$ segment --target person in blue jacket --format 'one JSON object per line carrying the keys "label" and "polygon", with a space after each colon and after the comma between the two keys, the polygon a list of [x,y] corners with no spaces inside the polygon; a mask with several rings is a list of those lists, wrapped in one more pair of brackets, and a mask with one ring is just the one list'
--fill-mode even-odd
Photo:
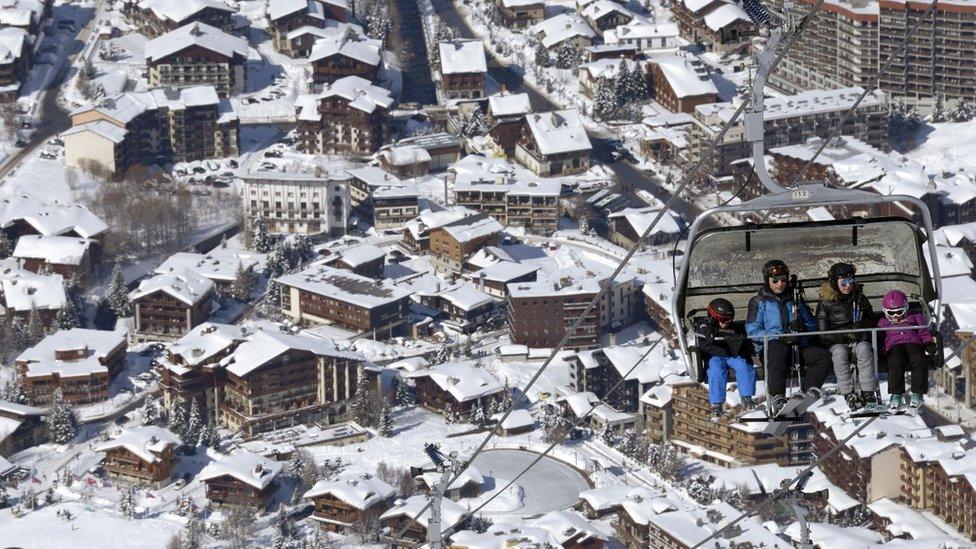
{"label": "person in blue jacket", "polygon": [[[752,339],[758,357],[766,359],[767,389],[773,414],[777,413],[786,402],[785,391],[793,359],[792,346],[799,346],[799,356],[805,371],[801,387],[808,397],[819,399],[822,395],[822,387],[830,366],[830,355],[824,347],[817,345],[815,338],[788,335],[817,330],[817,325],[813,314],[805,302],[801,302],[794,308],[793,293],[789,282],[790,274],[788,266],[782,260],[772,260],[765,263],[762,270],[764,283],[749,303],[746,324],[747,335]],[[761,336],[783,334],[782,337],[768,340],[768,349],[764,355],[764,342]]]}

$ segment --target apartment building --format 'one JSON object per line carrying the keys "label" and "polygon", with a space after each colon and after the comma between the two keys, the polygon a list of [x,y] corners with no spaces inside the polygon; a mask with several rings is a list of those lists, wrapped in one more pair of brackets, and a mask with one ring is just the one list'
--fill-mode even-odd
{"label": "apartment building", "polygon": [[503,226],[487,213],[481,213],[451,222],[431,230],[429,236],[431,262],[438,272],[460,274],[463,270],[464,263],[471,255],[483,247],[498,244]]}
{"label": "apartment building", "polygon": [[750,33],[753,29],[752,23],[744,10],[735,2],[728,0],[677,0],[670,5],[671,12],[678,26],[681,37],[693,43],[704,45],[708,50],[722,53],[747,50],[749,46]]}
{"label": "apartment building", "polygon": [[233,32],[235,24],[232,16],[238,11],[220,0],[123,0],[120,10],[131,24],[137,28],[140,33],[150,38],[154,38],[188,24],[198,22],[229,32]]}
{"label": "apartment building", "polygon": [[360,377],[366,376],[368,390],[377,391],[374,368],[361,354],[338,350],[330,339],[294,335],[273,329],[257,328],[221,361],[222,372],[218,386],[216,406],[218,423],[234,431],[240,430],[247,436],[297,424],[316,422],[330,424],[348,419],[350,400],[355,396]]}
{"label": "apartment building", "polygon": [[806,444],[809,440],[810,424],[797,424],[790,426],[786,437],[776,437],[763,433],[761,424],[737,423],[734,416],[718,422],[710,421],[710,406],[707,389],[701,383],[684,382],[672,385],[673,395],[673,431],[669,439],[681,451],[708,462],[730,468],[767,463],[776,463],[783,466],[809,463],[811,456],[810,448]]}
{"label": "apartment building", "polygon": [[221,99],[213,86],[196,86],[180,89],[165,88],[142,92],[128,92],[104,100],[98,106],[81,108],[71,113],[72,127],[61,134],[65,142],[65,163],[70,167],[89,169],[97,165],[115,174],[122,174],[131,166],[182,162],[239,155],[239,120],[228,99]]}
{"label": "apartment building", "polygon": [[251,230],[255,220],[262,219],[269,231],[273,233],[319,235],[337,236],[345,234],[351,213],[350,182],[352,178],[346,171],[334,171],[305,173],[299,172],[273,172],[248,169],[242,177],[243,187],[242,192],[247,230]]}
{"label": "apartment building", "polygon": [[402,229],[406,223],[419,215],[419,192],[405,187],[382,187],[374,190],[372,194],[371,207],[374,228],[381,230],[391,229],[396,230]]}
{"label": "apartment building", "polygon": [[10,456],[27,448],[46,442],[48,435],[48,426],[45,420],[46,410],[39,408],[11,402],[0,400],[0,420],[4,425],[4,431],[0,433],[0,456]]}
{"label": "apartment building", "polygon": [[299,149],[308,154],[331,154],[348,153],[366,155],[374,153],[389,140],[388,112],[395,101],[389,91],[377,86],[358,76],[347,76],[337,80],[318,94],[301,96],[296,104],[298,115]]}
{"label": "apartment building", "polygon": [[592,147],[581,118],[576,110],[563,110],[532,114],[525,117],[525,123],[521,128],[521,134],[516,144],[515,159],[539,177],[553,177],[586,172],[590,167]]}
{"label": "apartment building", "polygon": [[[581,351],[575,356],[574,370],[570,373],[576,392],[590,392],[615,409],[626,413],[642,413],[643,404],[640,399],[653,386],[660,382],[660,368],[650,356],[638,363],[642,355],[647,351],[646,347],[632,346],[621,347],[613,346],[599,349]],[[609,390],[616,386],[614,392]]]}
{"label": "apartment building", "polygon": [[[554,281],[520,282],[508,285],[507,327],[513,343],[536,348],[555,348],[566,334],[566,330],[574,324],[600,290],[599,282],[592,278],[575,281],[569,277]],[[583,319],[578,330],[567,340],[566,347],[574,349],[586,349],[598,347],[601,343],[601,307],[598,303]]]}
{"label": "apartment building", "polygon": [[485,97],[485,85],[487,73],[487,65],[483,43],[479,40],[455,40],[438,43],[440,60],[441,78],[440,87],[445,99],[477,99]]}
{"label": "apartment building", "polygon": [[507,27],[513,29],[522,29],[527,28],[541,21],[545,18],[544,8],[546,3],[541,0],[496,0],[496,4],[501,14],[503,24]]}
{"label": "apartment building", "polygon": [[22,352],[16,359],[14,365],[22,378],[24,389],[30,404],[36,406],[48,406],[52,403],[54,390],[61,389],[65,400],[73,404],[84,404],[107,400],[110,380],[115,378],[126,366],[127,339],[125,332],[116,332],[74,328],[56,332],[46,337],[36,345]]}
{"label": "apartment building", "polygon": [[35,273],[48,272],[59,274],[66,280],[74,278],[83,285],[87,285],[93,268],[96,262],[97,241],[93,239],[63,236],[23,235],[18,240],[11,256],[20,260],[24,269]]}
{"label": "apartment building", "polygon": [[654,55],[648,65],[651,83],[651,97],[667,109],[675,113],[692,113],[697,106],[714,103],[719,100],[718,91],[711,79],[707,68],[696,57],[676,54]]}
{"label": "apartment building", "polygon": [[972,503],[976,497],[976,485],[973,481],[971,472],[974,465],[972,450],[976,445],[971,437],[967,437],[959,426],[947,425],[933,430],[933,436],[908,442],[901,447],[900,458],[901,500],[915,509],[932,513],[970,539],[976,538],[976,515],[973,511]]}
{"label": "apartment building", "polygon": [[12,257],[0,260],[0,320],[6,318],[18,318],[27,324],[32,314],[37,316],[44,327],[52,326],[58,310],[66,305],[66,296],[63,277],[58,274],[44,274],[34,273],[20,266],[18,259]]}
{"label": "apartment building", "polygon": [[563,13],[543,20],[529,28],[529,34],[544,45],[552,53],[563,44],[569,44],[581,51],[590,46],[597,35],[589,25],[580,16],[570,13]]}
{"label": "apartment building", "polygon": [[158,275],[142,280],[138,288],[128,295],[134,314],[134,337],[143,340],[174,340],[184,335],[194,327],[207,320],[212,311],[214,296],[214,282],[192,271],[182,270]]}
{"label": "apartment building", "polygon": [[589,3],[580,11],[580,15],[586,20],[590,27],[602,37],[604,33],[619,26],[627,24],[634,20],[634,14],[618,3],[611,0],[596,0]]}
{"label": "apartment building", "polygon": [[[887,58],[878,56],[879,36],[879,6],[876,0],[830,0],[824,2],[815,18],[815,24],[810,25],[802,40],[797,42],[770,78],[770,83],[790,94],[813,89],[833,89],[854,86],[868,86],[877,75],[880,63]],[[802,0],[793,3],[793,17],[797,21],[809,13],[814,4],[814,0]],[[771,5],[781,9],[781,0],[774,0]],[[897,36],[899,43],[905,35]]]}
{"label": "apartment building", "polygon": [[378,337],[388,336],[398,327],[405,322],[409,307],[410,292],[385,282],[381,282],[346,271],[322,265],[308,267],[301,272],[282,276],[276,281],[282,285],[282,311],[296,323],[305,324],[332,324],[361,332],[372,332]]}
{"label": "apartment building", "polygon": [[26,78],[32,62],[35,37],[29,34],[27,30],[16,27],[5,27],[0,30],[0,102],[11,102],[16,100],[21,86]]}
{"label": "apartment building", "polygon": [[186,252],[178,252],[170,256],[152,272],[161,275],[173,272],[190,271],[213,282],[215,291],[219,294],[224,295],[230,293],[240,271],[252,277],[257,276],[254,272],[255,267],[262,263],[264,258],[259,254],[233,248],[218,247],[205,254]]}
{"label": "apartment building", "polygon": [[223,379],[223,368],[219,363],[232,353],[234,349],[250,335],[251,331],[238,326],[206,322],[193,328],[185,335],[167,346],[165,352],[156,359],[156,369],[159,375],[164,407],[169,410],[175,401],[180,400],[187,403],[195,400],[208,411],[215,410],[218,401],[217,390]]}
{"label": "apartment building", "polygon": [[[862,92],[861,88],[853,87],[826,91],[818,90],[804,92],[790,96],[770,98],[765,101],[764,120],[766,149],[801,143],[813,136],[825,138],[833,132],[840,120]],[[841,134],[852,136],[879,148],[887,147],[888,129],[887,101],[883,93],[876,91],[867,95],[841,129]],[[689,138],[687,161],[693,163],[697,161],[736,109],[728,102],[696,106],[693,114],[694,122]],[[740,118],[731,126],[709,161],[703,167],[702,173],[724,176],[732,174],[731,162],[751,156],[745,136],[744,121]]]}
{"label": "apartment building", "polygon": [[326,19],[324,9],[324,5],[316,0],[269,0],[266,5],[267,30],[271,37],[275,50],[291,57],[298,57],[306,54],[311,50],[312,44],[317,38],[329,36],[326,30]]}
{"label": "apartment building", "polygon": [[672,50],[676,48],[679,35],[678,25],[674,23],[641,23],[633,22],[628,25],[624,25],[605,31],[603,35],[605,43],[609,45],[632,46],[639,51],[656,50]]}
{"label": "apartment building", "polygon": [[490,144],[493,156],[510,157],[514,155],[516,143],[521,134],[521,128],[525,116],[532,112],[528,94],[524,93],[515,94],[508,92],[501,92],[488,97],[487,117],[491,127],[487,135],[490,139]]}
{"label": "apartment building", "polygon": [[312,67],[313,82],[317,84],[329,84],[348,76],[358,76],[373,83],[377,78],[381,60],[382,42],[363,36],[348,26],[336,34],[316,40],[310,52],[308,60]]}
{"label": "apartment building", "polygon": [[145,52],[149,86],[154,87],[171,87],[176,88],[205,85],[213,86],[219,96],[224,97],[244,91],[246,85],[248,45],[244,39],[203,23],[195,22],[178,28],[147,42]]}
{"label": "apartment building", "polygon": [[407,249],[416,254],[424,254],[430,250],[430,235],[432,231],[447,224],[476,215],[475,211],[459,206],[455,206],[448,209],[436,211],[424,210],[414,219],[406,223],[403,230],[403,244]]}
{"label": "apartment building", "polygon": [[460,175],[456,178],[454,190],[456,204],[490,215],[506,226],[520,226],[537,233],[547,234],[555,231],[560,214],[559,201],[561,190],[561,184],[555,181],[542,180],[536,181],[520,181],[510,182],[503,176],[487,180],[477,176],[473,177]]}
{"label": "apartment building", "polygon": [[501,309],[501,301],[485,292],[477,289],[470,283],[462,282],[445,288],[438,288],[434,291],[422,291],[417,294],[420,299],[421,304],[432,309],[439,311],[444,324],[462,333],[471,333],[482,327],[497,315]]}

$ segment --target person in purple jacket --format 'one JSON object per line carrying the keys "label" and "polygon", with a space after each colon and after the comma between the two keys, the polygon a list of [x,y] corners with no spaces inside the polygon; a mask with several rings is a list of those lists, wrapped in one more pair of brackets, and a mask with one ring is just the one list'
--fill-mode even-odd
{"label": "person in purple jacket", "polygon": [[[933,336],[927,327],[927,318],[921,313],[909,313],[909,304],[906,294],[899,290],[891,290],[884,295],[882,303],[884,314],[878,325],[882,328],[904,326],[905,329],[886,331],[884,348],[887,360],[888,374],[888,391],[890,395],[889,409],[899,409],[907,399],[910,407],[917,408],[922,405],[924,395],[928,389],[928,357],[934,355],[937,351]],[[911,394],[904,397],[906,365],[911,374]],[[924,326],[919,329],[914,326]]]}

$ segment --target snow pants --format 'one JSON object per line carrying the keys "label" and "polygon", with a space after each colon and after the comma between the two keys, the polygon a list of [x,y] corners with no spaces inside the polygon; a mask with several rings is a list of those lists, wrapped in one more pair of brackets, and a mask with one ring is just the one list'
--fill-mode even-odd
{"label": "snow pants", "polygon": [[756,377],[754,368],[743,358],[738,356],[730,357],[722,357],[716,356],[709,359],[707,373],[709,388],[709,403],[714,404],[725,403],[728,379],[728,368],[734,369],[739,393],[741,397],[751,397],[755,395]]}
{"label": "snow pants", "polygon": [[905,393],[905,371],[911,371],[911,392],[924,395],[928,390],[928,377],[927,360],[924,356],[921,346],[911,343],[894,345],[887,353],[888,381],[888,393],[892,395]]}
{"label": "snow pants", "polygon": [[[767,364],[766,363],[768,393],[770,396],[785,395],[786,385],[791,372],[792,360],[792,347],[778,340],[773,340],[768,343],[768,348],[766,352]],[[801,349],[800,356],[804,371],[801,387],[804,391],[813,387],[821,388],[827,375],[830,361],[829,354],[825,348],[812,345]]]}
{"label": "snow pants", "polygon": [[857,368],[857,384],[861,392],[868,393],[874,393],[878,388],[878,383],[873,364],[873,349],[871,343],[864,341],[851,344],[845,343],[835,344],[830,347],[830,351],[834,372],[837,379],[839,392],[843,395],[850,394],[854,388],[854,383],[851,357],[853,353]]}

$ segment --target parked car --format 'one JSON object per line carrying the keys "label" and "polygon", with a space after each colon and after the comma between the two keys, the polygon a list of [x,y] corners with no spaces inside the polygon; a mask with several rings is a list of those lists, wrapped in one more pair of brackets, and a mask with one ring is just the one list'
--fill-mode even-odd
{"label": "parked car", "polygon": [[264,157],[271,158],[281,158],[283,157],[283,153],[281,151],[277,150],[269,150],[264,153]]}
{"label": "parked car", "polygon": [[50,160],[54,160],[58,158],[58,156],[56,153],[46,150],[44,150],[38,155],[42,158]]}
{"label": "parked car", "polygon": [[229,167],[235,169],[236,169],[240,166],[239,165],[237,161],[233,159],[229,159],[227,162]]}
{"label": "parked car", "polygon": [[199,166],[196,166],[192,168],[192,172],[196,174],[204,174],[208,171],[203,167]]}
{"label": "parked car", "polygon": [[50,139],[46,142],[50,145],[55,146],[63,146],[64,144],[63,140],[57,137],[55,137]]}
{"label": "parked car", "polygon": [[23,139],[22,138],[18,138],[15,143],[15,147],[21,148],[26,147],[28,143]]}

